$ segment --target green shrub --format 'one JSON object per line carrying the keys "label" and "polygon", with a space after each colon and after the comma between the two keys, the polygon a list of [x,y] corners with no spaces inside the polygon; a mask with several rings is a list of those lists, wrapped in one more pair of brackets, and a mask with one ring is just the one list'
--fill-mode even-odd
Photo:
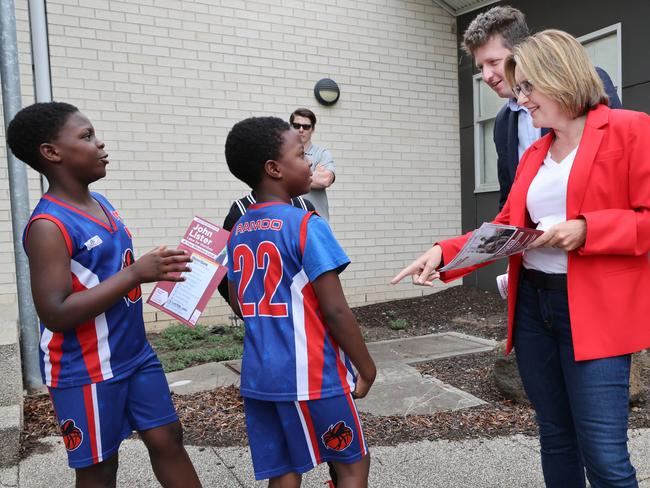
{"label": "green shrub", "polygon": [[394,319],[390,320],[389,324],[389,328],[392,330],[402,330],[407,328],[408,327],[408,323],[406,319],[405,319],[397,318],[399,319]]}
{"label": "green shrub", "polygon": [[240,359],[243,351],[244,326],[235,327],[225,326],[210,327],[199,325],[194,328],[187,327],[183,324],[176,324],[166,329],[161,333],[151,337],[150,341],[162,364],[165,372],[169,372],[208,362]]}

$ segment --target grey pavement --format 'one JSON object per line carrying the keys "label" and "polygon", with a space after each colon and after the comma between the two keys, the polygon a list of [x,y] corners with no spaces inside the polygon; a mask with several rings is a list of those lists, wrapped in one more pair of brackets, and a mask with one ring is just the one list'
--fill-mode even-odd
{"label": "grey pavement", "polygon": [[[452,332],[400,339],[369,343],[368,348],[377,365],[378,373],[376,381],[367,397],[356,403],[360,411],[380,415],[428,414],[443,410],[455,410],[483,404],[482,400],[431,377],[423,377],[411,364],[447,357],[487,351],[492,350],[496,344],[494,341]],[[229,361],[221,363],[209,363],[168,374],[167,379],[173,392],[180,394],[187,394],[233,384],[239,386],[240,361]]]}
{"label": "grey pavement", "polygon": [[[424,441],[400,444],[392,447],[370,447],[371,455],[370,486],[378,488],[413,487],[454,488],[526,488],[543,487],[537,439],[519,435],[507,437],[458,441]],[[205,448],[188,446],[188,450],[198,472],[204,487],[227,488],[260,488],[266,486],[266,482],[255,482],[248,448]],[[44,444],[49,447],[49,452],[32,455],[13,468],[0,470],[0,487],[39,488],[60,488],[73,486],[74,472],[66,467],[66,456],[60,440],[53,437],[44,439]],[[159,486],[152,472],[145,446],[138,440],[126,440],[120,451],[120,466],[118,474],[118,486],[144,488]],[[636,467],[641,488],[650,488],[650,429],[630,430],[630,446],[633,462]],[[326,466],[322,465],[304,476],[303,486],[309,488],[322,488],[328,478]]]}
{"label": "grey pavement", "polygon": [[178,394],[189,394],[213,389],[219,387],[234,385],[239,386],[240,380],[239,370],[234,370],[226,364],[221,362],[219,363],[211,362],[167,374],[167,380],[172,391]]}
{"label": "grey pavement", "polygon": [[376,363],[380,364],[394,362],[403,362],[409,364],[413,364],[446,357],[455,356],[492,350],[497,343],[494,341],[454,332],[443,333],[367,343],[368,349]]}
{"label": "grey pavement", "polygon": [[[518,435],[509,437],[455,441],[424,441],[393,446],[370,446],[371,456],[370,487],[477,487],[543,487],[537,439]],[[359,409],[379,415],[402,415],[459,409],[481,404],[482,400],[431,377],[423,377],[411,364],[439,358],[491,350],[496,344],[492,341],[456,333],[444,333],[420,337],[369,343],[368,347],[378,366],[378,376],[369,396],[358,402]],[[55,488],[73,486],[74,472],[67,467],[65,451],[58,436],[44,439],[42,452],[31,455],[12,468],[0,469],[0,487],[39,488]],[[264,487],[267,482],[255,482],[248,448],[220,448],[188,446],[188,450],[205,487]],[[211,363],[168,374],[168,380],[173,391],[179,394],[187,394],[239,383],[240,361],[230,361],[222,363]],[[150,466],[147,451],[141,441],[129,439],[121,446],[118,487],[159,487]],[[650,428],[630,431],[630,447],[642,488],[650,487]],[[303,487],[322,487],[328,478],[326,466],[320,466],[304,476]]]}
{"label": "grey pavement", "polygon": [[17,309],[13,306],[0,307],[0,439],[0,467],[6,467],[14,465],[18,460],[18,456],[22,426],[23,398],[23,388],[19,340],[19,330],[17,318]]}

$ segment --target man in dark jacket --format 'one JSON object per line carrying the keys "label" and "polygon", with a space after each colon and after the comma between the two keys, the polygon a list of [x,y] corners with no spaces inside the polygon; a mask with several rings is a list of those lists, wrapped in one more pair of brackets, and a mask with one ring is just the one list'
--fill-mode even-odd
{"label": "man in dark jacket", "polygon": [[[494,141],[497,152],[497,167],[500,189],[499,210],[503,207],[510,191],[519,161],[526,149],[537,139],[546,133],[545,129],[534,128],[532,120],[526,108],[518,106],[504,75],[504,62],[514,47],[531,34],[526,22],[524,14],[517,9],[507,6],[497,6],[477,16],[470,24],[464,34],[463,41],[463,49],[473,57],[485,83],[500,97],[508,100],[496,116],[494,130]],[[596,68],[605,88],[611,108],[621,108],[621,103],[611,79],[603,69]]]}

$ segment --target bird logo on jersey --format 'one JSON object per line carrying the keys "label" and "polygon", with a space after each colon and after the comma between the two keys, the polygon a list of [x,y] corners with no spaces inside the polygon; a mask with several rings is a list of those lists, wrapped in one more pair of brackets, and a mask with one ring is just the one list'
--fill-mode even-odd
{"label": "bird logo on jersey", "polygon": [[61,423],[61,432],[66,450],[73,451],[77,449],[81,444],[83,440],[83,433],[80,428],[76,427],[74,420],[68,419]]}
{"label": "bird logo on jersey", "polygon": [[[141,299],[142,295],[141,286],[139,285],[131,290],[130,290],[124,298],[127,302],[127,305],[131,303],[135,303]],[[128,266],[132,265],[135,261],[132,249],[127,248],[123,254],[122,263],[122,269],[124,269]]]}
{"label": "bird logo on jersey", "polygon": [[351,428],[347,426],[343,420],[341,420],[334,425],[329,427],[329,428],[321,437],[324,445],[329,449],[336,451],[342,451],[349,447],[353,439],[353,432]]}

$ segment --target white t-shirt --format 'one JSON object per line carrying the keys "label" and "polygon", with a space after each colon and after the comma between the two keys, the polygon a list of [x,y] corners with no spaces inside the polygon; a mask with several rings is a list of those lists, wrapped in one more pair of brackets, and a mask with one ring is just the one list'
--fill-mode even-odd
{"label": "white t-shirt", "polygon": [[[558,223],[566,221],[566,203],[568,179],[578,147],[576,147],[560,162],[554,161],[548,152],[537,174],[530,185],[527,196],[527,209],[533,222],[537,224],[536,229],[545,230]],[[561,249],[551,248],[539,248],[529,251],[525,251],[523,255],[523,264],[525,268],[538,270],[547,273],[556,273],[563,274],[567,272],[567,252]]]}

